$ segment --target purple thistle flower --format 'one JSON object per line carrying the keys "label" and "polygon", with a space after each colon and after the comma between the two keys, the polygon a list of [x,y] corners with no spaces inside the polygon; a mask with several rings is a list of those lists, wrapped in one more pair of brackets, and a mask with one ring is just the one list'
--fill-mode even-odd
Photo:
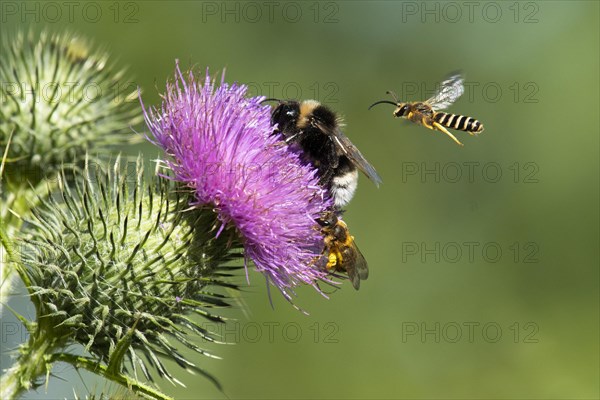
{"label": "purple thistle flower", "polygon": [[244,246],[246,258],[250,258],[261,272],[290,299],[290,289],[300,283],[315,285],[316,281],[326,279],[326,272],[314,266],[315,257],[319,257],[323,249],[323,238],[315,221],[332,203],[326,191],[319,184],[315,169],[302,163],[298,154],[289,149],[287,144],[274,135],[270,120],[270,107],[259,103],[264,97],[246,97],[248,86],[235,84],[229,85],[223,81],[224,74],[218,87],[206,72],[204,84],[196,80],[191,70],[185,79],[177,63],[175,82],[168,82],[161,109],[144,109],[145,120],[157,143],[170,156],[167,162],[176,179],[195,191],[195,206],[211,205],[216,210],[224,226],[231,222],[240,232]]}

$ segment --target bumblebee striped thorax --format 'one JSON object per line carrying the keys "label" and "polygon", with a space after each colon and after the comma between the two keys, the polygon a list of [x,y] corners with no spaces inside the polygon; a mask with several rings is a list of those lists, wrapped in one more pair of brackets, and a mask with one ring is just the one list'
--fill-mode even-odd
{"label": "bumblebee striped thorax", "polygon": [[276,126],[274,134],[281,134],[285,141],[290,144],[297,144],[301,150],[301,154],[304,161],[311,164],[317,169],[320,180],[320,184],[327,188],[334,201],[335,207],[339,210],[348,204],[354,195],[358,182],[358,170],[362,170],[377,186],[382,181],[374,168],[344,134],[341,129],[343,125],[342,119],[334,111],[315,100],[305,100],[301,102],[292,100],[284,101],[276,99],[265,100],[275,100],[279,103],[272,111],[272,124]]}

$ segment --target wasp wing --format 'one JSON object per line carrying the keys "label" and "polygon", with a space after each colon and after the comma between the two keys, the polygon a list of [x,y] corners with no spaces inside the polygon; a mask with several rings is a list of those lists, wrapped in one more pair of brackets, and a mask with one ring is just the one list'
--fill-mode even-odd
{"label": "wasp wing", "polygon": [[461,73],[457,72],[448,76],[448,78],[441,82],[437,92],[434,96],[425,101],[427,103],[436,111],[448,108],[452,104],[464,93],[464,77]]}
{"label": "wasp wing", "polygon": [[[382,179],[378,174],[375,169],[365,158],[355,145],[354,146],[348,137],[343,134],[341,130],[338,127],[331,132],[334,143],[339,150],[360,170],[371,180],[378,186],[382,183]],[[321,130],[327,131],[324,126],[318,125]]]}

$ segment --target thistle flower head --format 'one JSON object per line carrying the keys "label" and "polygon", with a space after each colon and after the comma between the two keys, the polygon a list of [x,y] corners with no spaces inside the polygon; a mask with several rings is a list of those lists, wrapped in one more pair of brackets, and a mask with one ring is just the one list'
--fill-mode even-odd
{"label": "thistle flower head", "polygon": [[323,239],[315,221],[323,211],[332,206],[325,190],[319,186],[315,170],[301,161],[298,155],[290,150],[286,144],[272,134],[273,128],[270,123],[270,107],[260,104],[262,97],[246,97],[247,89],[246,85],[228,84],[222,80],[219,85],[206,73],[204,80],[197,80],[192,70],[185,77],[177,65],[175,81],[167,84],[161,109],[145,109],[145,119],[155,141],[168,155],[167,163],[177,180],[194,190],[196,206],[209,205],[215,209],[223,225],[233,225],[239,231],[247,257],[253,261],[258,271],[262,272],[289,300],[291,288],[300,283],[313,284],[326,276],[323,270],[314,267],[313,260],[320,255],[323,248]]}
{"label": "thistle flower head", "polygon": [[51,343],[48,355],[58,353],[71,343],[79,343],[104,365],[120,365],[119,358],[127,357],[136,372],[139,367],[148,379],[152,379],[148,365],[155,367],[160,375],[176,381],[161,361],[159,355],[170,359],[187,369],[206,373],[184,357],[171,341],[176,341],[201,354],[208,354],[185,337],[188,332],[194,332],[210,342],[216,338],[189,315],[198,314],[212,321],[219,322],[223,320],[209,309],[227,306],[224,296],[214,289],[220,287],[235,287],[219,278],[228,274],[227,262],[241,255],[235,252],[235,242],[228,231],[216,239],[213,231],[218,223],[212,211],[197,209],[183,212],[189,201],[186,194],[175,191],[172,182],[159,177],[147,185],[143,183],[143,174],[140,160],[134,174],[123,174],[118,159],[113,169],[105,172],[88,168],[78,177],[73,188],[66,185],[62,175],[58,196],[51,196],[32,212],[34,216],[26,227],[22,254],[25,282],[37,311],[36,332],[44,332],[44,343]]}
{"label": "thistle flower head", "polygon": [[62,164],[74,163],[83,159],[84,155],[95,146],[97,151],[110,144],[115,145],[125,143],[129,126],[140,120],[128,94],[135,91],[134,83],[126,80],[124,71],[115,71],[109,64],[105,53],[93,50],[88,42],[72,34],[51,34],[44,32],[36,36],[31,30],[28,34],[4,35],[1,45],[2,59],[0,63],[0,147],[3,156],[8,147],[3,179],[7,184],[28,186],[28,182],[34,185],[44,177],[59,170]]}

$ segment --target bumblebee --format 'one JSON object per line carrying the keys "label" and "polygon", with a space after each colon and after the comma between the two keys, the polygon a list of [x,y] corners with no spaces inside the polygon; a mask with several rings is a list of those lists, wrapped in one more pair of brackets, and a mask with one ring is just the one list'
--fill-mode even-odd
{"label": "bumblebee", "polygon": [[276,101],[280,103],[272,110],[271,123],[277,126],[275,133],[281,134],[286,142],[290,144],[296,144],[300,147],[302,156],[305,162],[311,163],[317,170],[321,185],[328,189],[338,210],[347,205],[354,195],[358,181],[358,170],[360,170],[378,186],[382,181],[372,165],[368,162],[360,152],[341,131],[342,119],[327,107],[314,100],[306,100],[299,102],[291,100],[266,99],[262,101]]}
{"label": "bumblebee", "polygon": [[422,102],[400,102],[395,93],[389,91],[386,93],[392,95],[394,101],[382,100],[374,103],[368,108],[370,109],[376,105],[384,103],[396,106],[393,115],[397,118],[405,118],[415,123],[426,127],[426,128],[439,131],[447,135],[456,143],[461,146],[464,146],[455,136],[446,129],[447,128],[464,131],[472,135],[476,135],[483,132],[484,128],[482,123],[474,118],[461,115],[452,114],[438,111],[447,108],[459,98],[464,92],[464,77],[459,73],[454,73],[442,82],[434,96]]}
{"label": "bumblebee", "polygon": [[323,254],[319,261],[319,266],[330,271],[346,272],[356,291],[360,288],[360,282],[367,279],[369,274],[367,262],[358,248],[345,223],[337,217],[336,213],[332,211],[326,211],[318,221],[321,226],[321,232],[323,233],[325,246]]}

